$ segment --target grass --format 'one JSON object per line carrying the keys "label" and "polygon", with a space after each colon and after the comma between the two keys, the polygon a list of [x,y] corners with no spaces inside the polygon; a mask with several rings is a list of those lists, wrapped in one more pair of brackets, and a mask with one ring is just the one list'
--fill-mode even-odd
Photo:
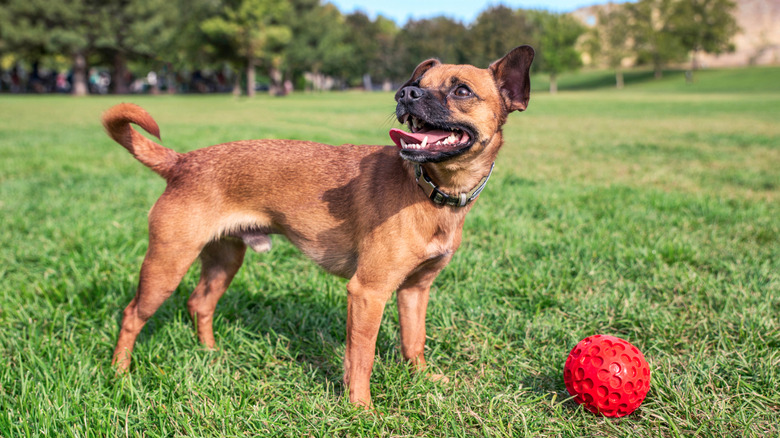
{"label": "grass", "polygon": [[[195,340],[184,305],[198,274],[194,268],[139,336],[131,374],[115,378],[109,363],[122,309],[133,295],[146,243],[145,214],[164,187],[161,180],[106,137],[98,123],[99,113],[115,102],[132,100],[146,107],[160,123],[165,144],[181,151],[240,138],[301,138],[333,143],[386,143],[393,107],[391,94],[323,94],[236,101],[227,96],[135,97],[0,97],[0,408],[0,436],[564,436],[775,436],[780,434],[780,319],[780,90],[735,93],[730,89],[689,91],[669,84],[637,83],[622,91],[535,93],[527,113],[511,116],[494,177],[466,221],[462,248],[435,283],[428,318],[428,357],[434,369],[451,377],[451,384],[437,384],[410,373],[399,357],[397,311],[389,304],[379,337],[372,384],[376,413],[358,411],[345,401],[340,383],[345,331],[345,281],[323,273],[280,238],[270,254],[251,254],[217,309],[215,328],[219,351],[203,351]],[[653,372],[649,397],[636,413],[618,420],[595,417],[568,400],[561,373],[567,353],[580,339],[598,332],[625,337],[645,353]],[[747,82],[757,70],[742,71]]]}

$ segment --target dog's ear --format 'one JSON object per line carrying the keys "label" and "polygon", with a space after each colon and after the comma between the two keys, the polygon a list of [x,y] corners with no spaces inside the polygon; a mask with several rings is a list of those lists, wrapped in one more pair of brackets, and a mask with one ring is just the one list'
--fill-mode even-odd
{"label": "dog's ear", "polygon": [[529,70],[534,57],[534,52],[533,48],[527,45],[523,45],[514,49],[502,58],[492,63],[489,68],[500,91],[506,102],[508,111],[524,111],[527,107],[530,97],[530,87]]}
{"label": "dog's ear", "polygon": [[[441,62],[437,59],[433,58],[422,62],[415,69],[412,75],[409,80],[399,87],[399,91],[407,86],[416,82],[430,69],[436,66],[441,65]],[[396,93],[396,101],[398,98],[398,93]]]}

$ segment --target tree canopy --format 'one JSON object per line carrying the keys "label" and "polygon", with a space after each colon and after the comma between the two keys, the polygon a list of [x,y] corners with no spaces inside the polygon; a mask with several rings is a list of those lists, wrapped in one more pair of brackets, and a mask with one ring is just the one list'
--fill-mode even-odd
{"label": "tree canopy", "polygon": [[[344,15],[335,5],[316,0],[0,0],[0,70],[12,71],[14,77],[27,74],[27,90],[48,89],[46,83],[33,81],[45,69],[69,76],[72,94],[85,94],[98,74],[110,77],[110,87],[98,90],[124,93],[143,85],[153,90],[233,90],[238,94],[242,85],[250,96],[263,85],[276,94],[284,94],[292,84],[299,88],[391,86],[405,80],[418,63],[433,56],[449,63],[468,63],[484,67],[519,44],[529,44],[536,48],[535,72],[547,74],[554,93],[558,74],[581,67],[583,51],[599,64],[616,70],[617,84],[622,64],[651,64],[659,76],[668,64],[690,60],[697,69],[696,55],[701,52],[718,53],[732,49],[731,36],[737,31],[733,0],[639,0],[633,3],[612,4],[599,15],[596,25],[589,29],[569,14],[511,8],[500,4],[486,7],[471,24],[442,16],[407,21],[402,26],[381,15],[373,18],[359,11]],[[0,92],[9,88],[7,78],[0,82]]]}

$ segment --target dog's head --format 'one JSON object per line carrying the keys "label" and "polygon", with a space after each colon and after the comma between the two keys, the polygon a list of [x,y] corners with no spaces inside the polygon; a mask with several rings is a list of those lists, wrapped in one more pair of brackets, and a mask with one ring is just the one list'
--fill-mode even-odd
{"label": "dog's head", "polygon": [[506,120],[507,115],[513,111],[524,111],[528,105],[530,89],[529,71],[534,55],[533,49],[529,46],[519,46],[502,58],[494,62],[486,70],[469,65],[455,65],[443,64],[435,59],[424,61],[415,70],[411,77],[396,93],[396,115],[399,122],[408,126],[409,132],[396,129],[390,131],[391,139],[397,144],[404,159],[420,163],[446,161],[469,153],[478,154],[490,145]]}

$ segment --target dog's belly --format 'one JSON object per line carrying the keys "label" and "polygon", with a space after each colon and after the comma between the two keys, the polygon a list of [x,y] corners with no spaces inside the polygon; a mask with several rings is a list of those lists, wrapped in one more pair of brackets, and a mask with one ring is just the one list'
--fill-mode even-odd
{"label": "dog's belly", "polygon": [[309,257],[325,270],[330,273],[345,278],[351,278],[357,270],[357,252],[348,248],[324,248],[317,245],[305,245],[297,246]]}
{"label": "dog's belly", "polygon": [[317,264],[329,273],[349,279],[355,272],[357,267],[357,248],[351,242],[353,237],[340,232],[337,226],[330,230],[316,232],[315,230],[297,231],[291,228],[281,227],[261,227],[247,226],[244,230],[232,232],[226,235],[241,238],[245,244],[258,253],[270,251],[272,245],[269,234],[282,234],[294,245]]}

